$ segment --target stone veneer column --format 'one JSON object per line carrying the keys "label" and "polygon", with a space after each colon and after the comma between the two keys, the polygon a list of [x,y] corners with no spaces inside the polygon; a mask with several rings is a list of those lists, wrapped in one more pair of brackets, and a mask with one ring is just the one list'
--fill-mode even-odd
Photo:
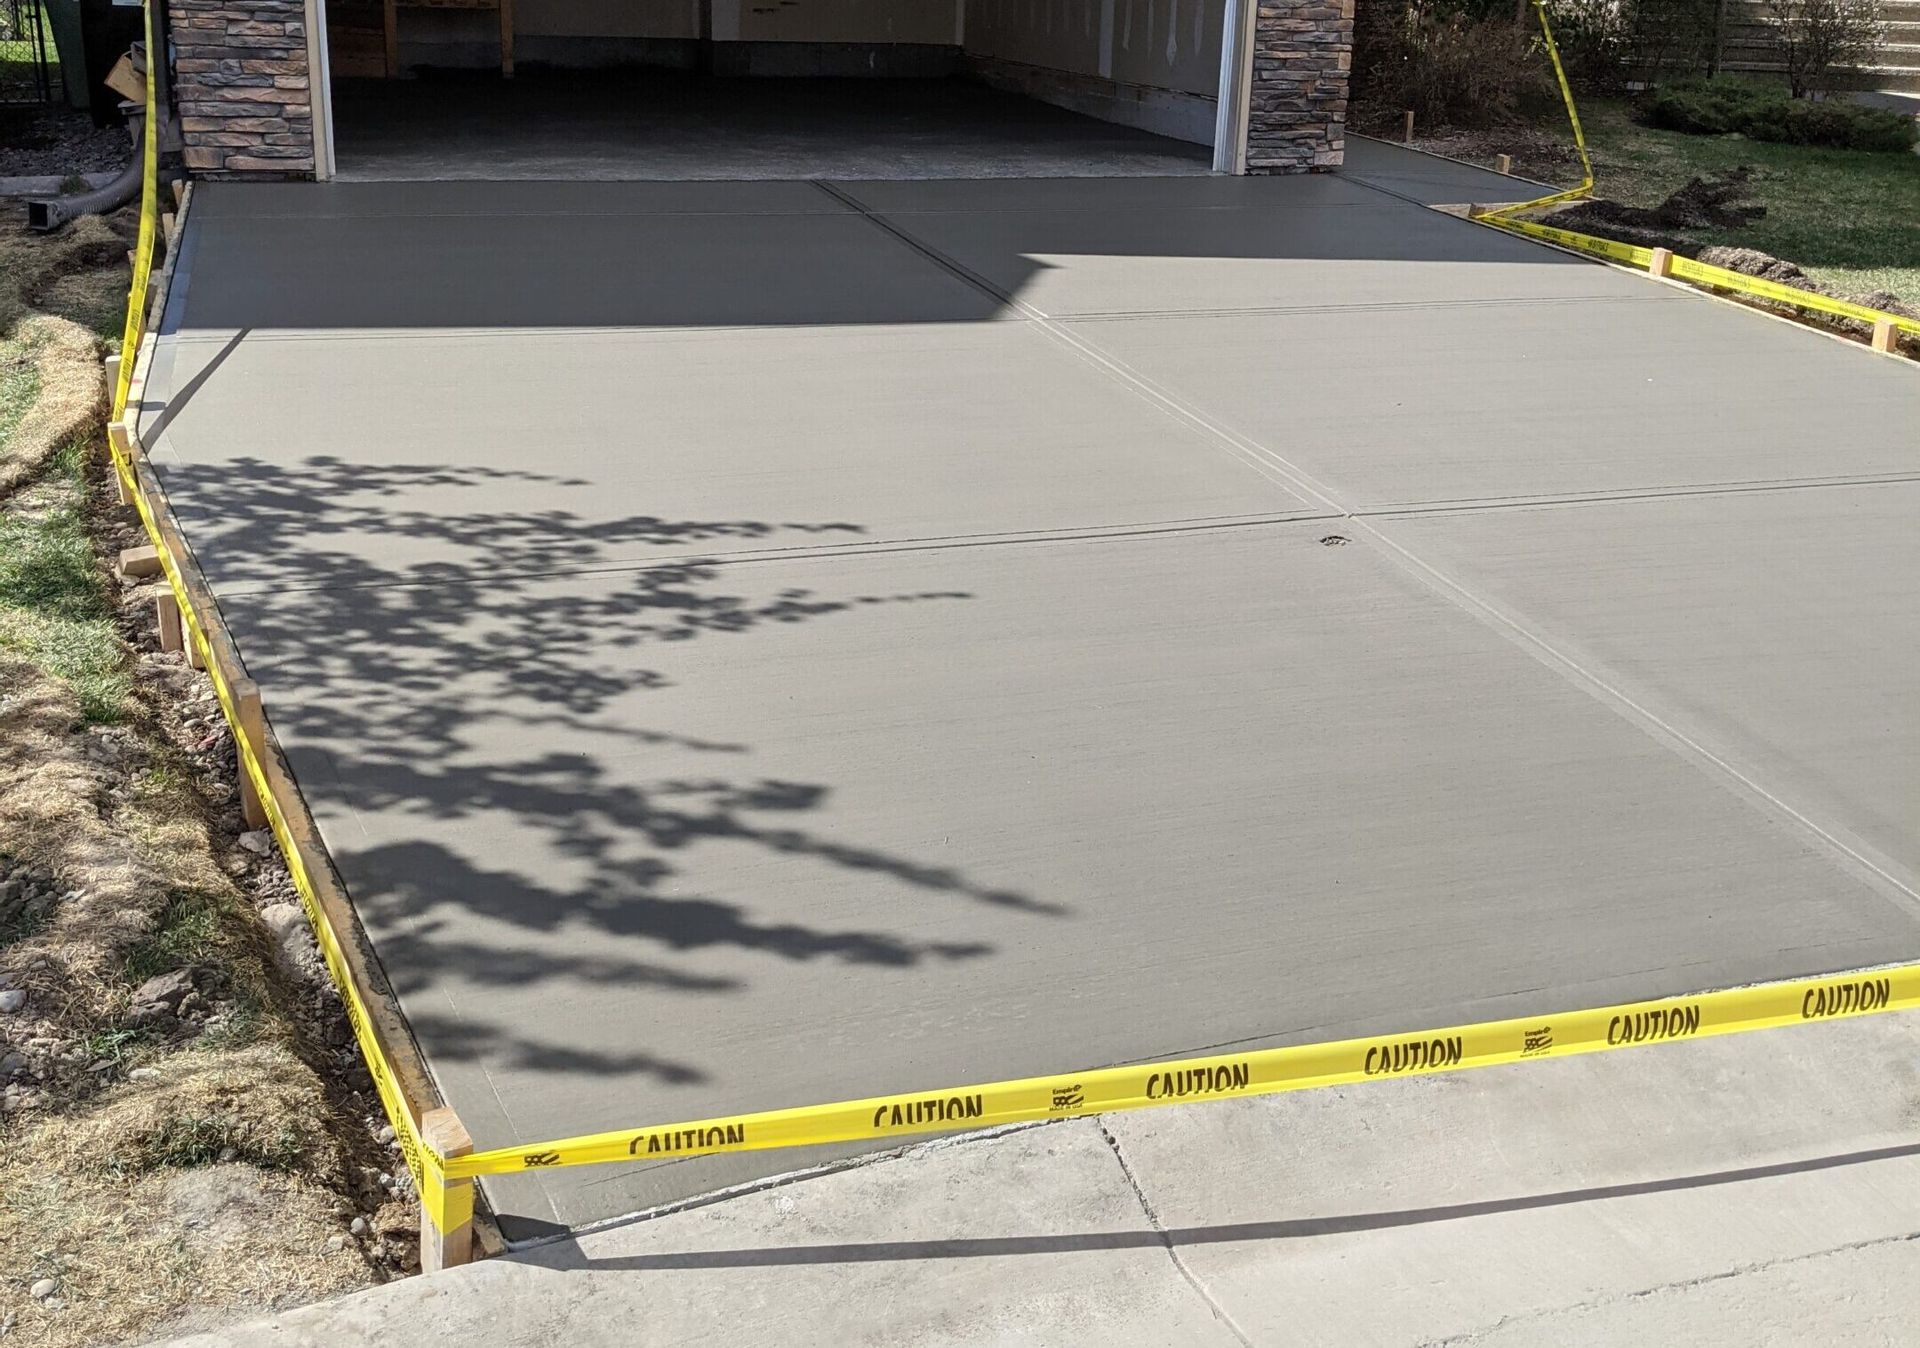
{"label": "stone veneer column", "polygon": [[188,167],[198,176],[220,177],[242,175],[310,178],[315,170],[305,0],[171,0],[170,9],[176,68],[176,97]]}
{"label": "stone veneer column", "polygon": [[1247,165],[1253,173],[1285,173],[1332,169],[1343,163],[1355,0],[1260,0],[1257,11],[1248,130]]}

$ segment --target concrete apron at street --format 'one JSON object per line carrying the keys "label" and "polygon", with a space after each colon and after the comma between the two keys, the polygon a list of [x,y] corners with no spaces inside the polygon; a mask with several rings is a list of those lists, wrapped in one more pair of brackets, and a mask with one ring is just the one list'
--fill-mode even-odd
{"label": "concrete apron at street", "polygon": [[976,1139],[926,1144],[871,1164],[784,1183],[651,1219],[614,1224],[481,1263],[180,1342],[177,1348],[329,1348],[461,1338],[497,1345],[735,1342],[793,1344],[1530,1344],[1906,1342],[1920,1304],[1920,1015],[1906,1013],[1588,1058],[1040,1126]]}
{"label": "concrete apron at street", "polygon": [[[480,1147],[1204,1051],[1426,1028],[1907,960],[1920,954],[1911,766],[1920,750],[1917,380],[1897,363],[1412,205],[1453,185],[1402,164],[1388,192],[1351,178],[842,183],[211,185],[196,202],[143,418],[144,439],[436,1078]],[[812,1163],[818,1154],[761,1153],[489,1180],[509,1236],[534,1238]]]}

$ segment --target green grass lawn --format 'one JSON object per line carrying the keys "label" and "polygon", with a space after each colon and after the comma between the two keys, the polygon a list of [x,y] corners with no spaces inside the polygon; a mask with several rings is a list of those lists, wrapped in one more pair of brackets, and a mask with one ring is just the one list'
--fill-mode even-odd
{"label": "green grass lawn", "polygon": [[1769,143],[1732,136],[1700,136],[1651,128],[1635,122],[1625,101],[1582,100],[1581,113],[1596,171],[1596,194],[1634,206],[1651,207],[1694,176],[1712,176],[1743,165],[1753,170],[1751,199],[1767,208],[1766,217],[1738,230],[1696,230],[1690,235],[1701,243],[1749,246],[1800,265],[1813,278],[1852,293],[1883,289],[1920,303],[1920,155],[1850,151]]}

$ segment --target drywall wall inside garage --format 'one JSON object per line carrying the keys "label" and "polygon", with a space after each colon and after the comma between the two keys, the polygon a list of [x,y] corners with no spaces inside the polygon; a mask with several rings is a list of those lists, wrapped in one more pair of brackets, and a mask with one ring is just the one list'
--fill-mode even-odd
{"label": "drywall wall inside garage", "polygon": [[[646,37],[673,39],[694,39],[700,37],[701,0],[514,0],[515,35]],[[483,16],[484,22],[493,23],[491,14]]]}
{"label": "drywall wall inside garage", "polygon": [[[713,0],[716,40],[788,42],[956,44],[959,0],[785,0],[771,5],[750,0]],[[723,12],[732,8],[739,17],[730,32],[723,24]]]}
{"label": "drywall wall inside garage", "polygon": [[1211,144],[1226,0],[964,0],[964,46],[972,72],[994,84],[1091,115],[1203,144]]}

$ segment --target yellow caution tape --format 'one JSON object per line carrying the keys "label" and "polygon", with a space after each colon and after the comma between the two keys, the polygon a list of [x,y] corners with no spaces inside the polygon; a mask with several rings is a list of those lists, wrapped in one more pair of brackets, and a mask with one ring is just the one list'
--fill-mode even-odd
{"label": "yellow caution tape", "polygon": [[165,59],[164,48],[155,42],[151,4],[143,6],[145,46],[148,64],[142,144],[143,178],[140,219],[117,377],[111,406],[113,421],[124,416],[143,328],[158,220],[156,63]]}
{"label": "yellow caution tape", "polygon": [[317,900],[313,882],[269,782],[260,758],[245,731],[234,693],[190,595],[178,561],[161,530],[153,506],[139,484],[134,464],[117,443],[111,447],[115,468],[126,484],[180,609],[184,639],[198,644],[204,665],[233,734],[239,770],[249,778],[283,854],[327,968],[341,996],[345,1011],[381,1102],[428,1212],[443,1231],[471,1219],[471,1186],[446,1191],[439,1154],[426,1145],[375,1032],[367,1003],[349,969],[341,938]]}
{"label": "yellow caution tape", "polygon": [[[245,731],[235,695],[186,584],[181,565],[168,542],[127,447],[118,437],[109,437],[113,464],[137,510],[179,607],[184,639],[195,643],[233,733],[239,769],[250,780],[282,852],[328,970],[340,994],[357,1043],[429,1217],[443,1231],[464,1224],[472,1217],[471,1185],[446,1186],[439,1154],[426,1144],[375,1031],[367,1003],[351,973],[340,936],[317,899],[313,882],[272,789],[258,753]],[[151,5],[144,6],[149,65],[144,133],[142,206],[117,384],[113,396],[114,421],[123,421],[144,330],[146,301],[158,224],[158,176],[156,83],[154,63],[164,59],[164,48],[154,41]]]}
{"label": "yellow caution tape", "polygon": [[[1590,197],[1595,187],[1595,175],[1575,101],[1549,22],[1544,0],[1533,0],[1547,50],[1570,122],[1583,173],[1579,186],[1524,202],[1503,205],[1472,213],[1471,218],[1485,224],[1627,265],[1651,269],[1654,250],[1517,218],[1517,214]],[[1853,319],[1870,325],[1886,321],[1898,329],[1920,336],[1919,321],[1676,256],[1667,270],[1668,276],[1809,311]]]}
{"label": "yellow caution tape", "polygon": [[1652,249],[1591,236],[1535,222],[1509,218],[1500,212],[1470,217],[1499,228],[1627,264],[1645,268],[1651,265]]}
{"label": "yellow caution tape", "polygon": [[1920,336],[1920,320],[1870,308],[1776,282],[1746,275],[1676,255],[1669,268],[1669,276],[1708,286],[1729,290],[1786,305],[1872,324],[1885,320],[1897,328]]}
{"label": "yellow caution tape", "polygon": [[1573,94],[1554,37],[1544,0],[1533,0],[1548,55],[1568,114],[1576,148],[1583,168],[1583,178],[1578,186],[1524,202],[1502,206],[1489,214],[1490,219],[1588,197],[1592,194],[1595,182],[1594,171]]}
{"label": "yellow caution tape", "polygon": [[1451,1028],[911,1092],[836,1103],[647,1126],[481,1152],[444,1161],[448,1179],[622,1161],[643,1161],[852,1141],[867,1141],[1425,1075],[1650,1045],[1920,1007],[1920,964]]}

